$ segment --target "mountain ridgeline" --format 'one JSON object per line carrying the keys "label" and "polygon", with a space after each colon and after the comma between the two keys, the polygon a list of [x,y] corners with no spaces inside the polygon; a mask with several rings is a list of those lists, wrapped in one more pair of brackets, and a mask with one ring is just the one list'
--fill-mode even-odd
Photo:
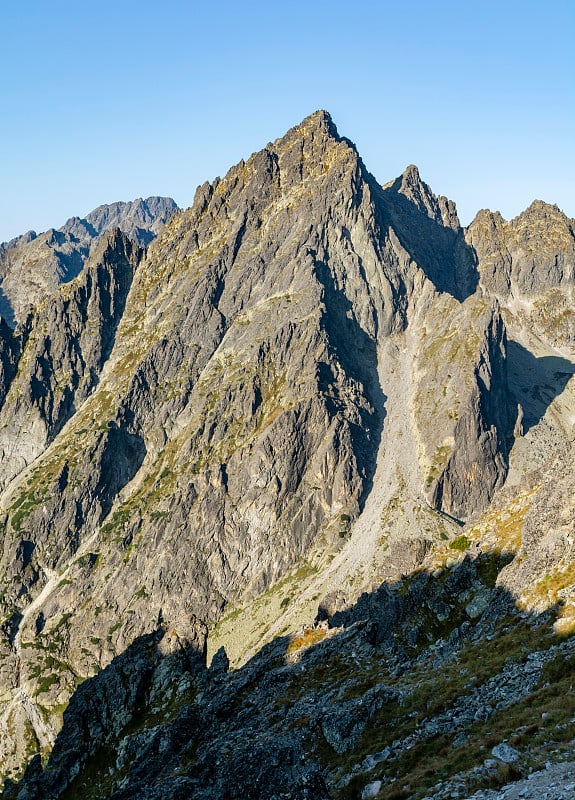
{"label": "mountain ridgeline", "polygon": [[69,219],[59,230],[51,229],[39,235],[31,231],[6,243],[0,244],[0,313],[12,326],[17,322],[24,322],[30,309],[48,299],[60,284],[69,282],[81,272],[92,249],[102,234],[118,228],[141,247],[148,245],[178,208],[171,198],[152,197],[127,203],[122,202],[100,206],[83,218],[75,217]]}
{"label": "mountain ridgeline", "polygon": [[[239,740],[246,735],[231,711],[287,650],[286,634],[318,615],[312,638],[332,640],[335,631],[370,660],[377,647],[400,676],[402,656],[390,640],[409,624],[417,656],[424,660],[421,603],[453,630],[471,631],[452,640],[475,647],[519,600],[530,613],[546,614],[537,586],[545,573],[570,569],[572,517],[550,512],[569,497],[575,404],[574,223],[553,206],[537,201],[512,222],[485,210],[464,230],[452,201],[434,195],[414,166],[383,187],[367,170],[353,144],[339,135],[329,115],[321,110],[217,180],[198,187],[192,207],[182,212],[164,197],[104,207],[39,236],[31,233],[0,247],[0,275],[5,322],[0,323],[0,758],[8,797],[179,798],[354,798],[351,764],[336,762],[270,723],[279,698],[258,683],[263,706],[251,736],[268,756],[272,728],[276,759],[263,778],[246,768]],[[338,758],[358,747],[368,720],[353,706],[360,722],[347,728],[330,706],[310,726]],[[379,686],[369,687],[372,714],[404,699],[403,689]],[[224,753],[232,766],[214,776],[211,754]],[[552,520],[546,539],[537,532],[540,518]],[[240,670],[227,678],[228,658]],[[12,783],[30,761],[22,784]],[[211,746],[197,744],[200,729]]]}

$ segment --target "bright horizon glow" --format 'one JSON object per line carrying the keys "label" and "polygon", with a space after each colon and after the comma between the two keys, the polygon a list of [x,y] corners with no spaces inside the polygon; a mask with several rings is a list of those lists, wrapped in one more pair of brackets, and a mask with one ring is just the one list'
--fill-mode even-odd
{"label": "bright horizon glow", "polygon": [[0,205],[0,242],[28,231],[59,227],[71,216],[83,216],[100,204],[155,195],[172,196],[182,208],[191,205],[196,186],[225,172],[321,107],[329,111],[341,135],[354,141],[367,168],[383,185],[414,162],[434,192],[454,199],[463,225],[469,223],[481,207],[499,211],[510,220],[536,199],[557,204],[569,217],[575,217],[575,88],[575,5],[572,0],[475,2],[413,0],[349,3],[293,0],[288,6],[262,2],[206,4],[187,0],[125,0],[83,5],[66,0],[34,0],[2,11],[4,35],[0,53],[2,118],[0,144],[3,190]]}

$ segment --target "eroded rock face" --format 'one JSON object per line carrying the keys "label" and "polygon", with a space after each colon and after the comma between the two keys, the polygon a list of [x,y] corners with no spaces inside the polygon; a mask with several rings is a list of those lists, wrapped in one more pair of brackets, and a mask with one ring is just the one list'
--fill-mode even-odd
{"label": "eroded rock face", "polygon": [[[338,137],[328,116],[318,115],[216,183],[200,189],[193,208],[171,223],[136,271],[106,367],[50,450],[16,487],[5,545],[10,598],[34,597],[56,569],[60,575],[41,636],[29,641],[24,620],[21,636],[31,644],[23,657],[31,666],[78,594],[91,599],[78,613],[83,621],[67,625],[60,660],[84,674],[103,664],[145,630],[161,609],[173,615],[187,609],[214,621],[224,605],[246,592],[257,595],[304,554],[321,531],[332,544],[340,514],[356,515],[373,465],[373,451],[384,417],[377,375],[377,336],[404,323],[392,300],[404,279],[389,267],[389,279],[378,269],[383,251],[393,267],[395,250],[381,241],[369,178],[352,146]],[[26,568],[14,571],[14,548],[25,535],[31,541]],[[56,305],[60,331],[71,331],[69,307]],[[83,364],[69,363],[73,381],[82,387]],[[43,435],[52,422],[41,406],[37,414]],[[50,696],[65,690],[67,665]],[[36,432],[31,445],[33,457],[45,445]],[[77,335],[64,334],[64,341],[75,343]]]}
{"label": "eroded rock face", "polygon": [[505,297],[510,294],[527,296],[558,287],[572,287],[575,279],[575,228],[573,222],[556,206],[535,200],[524,212],[507,223],[498,212],[480,211],[467,230],[466,237],[477,253],[482,286],[489,292]]}
{"label": "eroded rock face", "polygon": [[21,343],[19,339],[4,321],[0,317],[0,407],[3,406],[7,394],[13,379],[16,375],[21,348]]}
{"label": "eroded rock face", "polygon": [[384,201],[395,232],[403,246],[440,292],[447,292],[461,301],[475,291],[478,283],[477,258],[474,249],[467,244],[458,218],[455,204],[446,197],[435,195],[430,188],[421,178],[417,167],[410,165],[400,177],[384,186]]}
{"label": "eroded rock face", "polygon": [[[118,230],[103,238],[75,279],[52,291],[14,332],[0,328],[0,431],[3,527],[0,578],[4,622],[0,644],[5,736],[0,751],[9,769],[22,763],[27,745],[19,729],[27,729],[34,750],[44,735],[26,709],[43,706],[49,719],[48,741],[61,724],[56,710],[66,704],[78,682],[104,668],[142,637],[153,636],[159,620],[197,619],[213,625],[229,605],[260,597],[303,558],[312,557],[320,570],[343,545],[371,497],[378,526],[383,513],[374,489],[391,483],[402,496],[460,520],[483,511],[505,479],[518,402],[509,395],[505,327],[495,288],[478,287],[486,253],[460,228],[453,202],[435,196],[412,166],[396,181],[382,188],[367,171],[352,143],[340,137],[328,113],[318,112],[216,181],[198,188],[192,208],[173,216],[145,252]],[[122,217],[122,208],[101,207],[85,220],[71,220],[62,236],[81,238],[88,226],[98,234]],[[412,569],[425,558],[433,539],[416,528],[410,546],[389,539]],[[163,209],[134,209],[131,235],[148,223],[153,233]],[[168,657],[184,636],[177,624],[161,641]],[[152,682],[158,693],[169,684],[169,668],[163,665]],[[11,704],[18,691],[27,700],[16,725]],[[32,247],[36,238],[13,246]]]}
{"label": "eroded rock face", "polygon": [[568,629],[572,618],[575,593],[571,578],[572,565],[575,560],[575,527],[572,465],[575,452],[575,440],[572,434],[569,442],[557,448],[543,466],[532,474],[533,495],[522,528],[522,539],[517,558],[502,573],[499,580],[500,585],[517,596],[522,596],[524,605],[530,610],[541,611],[553,604],[567,612],[565,620],[558,622],[558,630]]}
{"label": "eroded rock face", "polygon": [[434,505],[458,518],[465,518],[484,509],[492,498],[494,493],[503,483],[507,473],[508,437],[513,428],[515,420],[507,386],[506,351],[506,336],[501,314],[496,310],[490,310],[474,367],[474,379],[471,391],[461,411],[454,430],[454,445],[445,467],[434,488]]}
{"label": "eroded rock face", "polygon": [[497,296],[513,317],[520,317],[519,327],[534,333],[553,348],[572,347],[575,341],[575,313],[573,307],[573,291],[575,283],[575,223],[555,206],[536,200],[520,215],[508,222],[497,213],[480,211],[466,232],[466,239],[477,253],[481,284],[487,292]]}
{"label": "eroded rock face", "polygon": [[[98,383],[100,373],[111,352],[118,325],[122,317],[134,270],[141,257],[141,250],[117,230],[102,241],[82,274],[54,296],[50,303],[36,309],[13,336],[5,326],[4,390],[5,396],[0,413],[2,431],[0,435],[0,483],[3,487],[28,463],[41,454]],[[18,362],[18,380],[13,383],[15,354],[22,351]]]}
{"label": "eroded rock face", "polygon": [[[121,734],[131,724],[137,725],[138,713],[148,713],[158,702],[164,710],[178,691],[180,701],[192,698],[205,683],[205,643],[207,631],[204,625],[193,619],[181,620],[160,625],[153,633],[137,638],[127,649],[93,679],[78,687],[64,715],[64,726],[51,751],[49,764],[44,772],[36,775],[28,773],[28,797],[60,796],[93,756],[105,757],[116,748]],[[122,752],[118,758],[122,764]]]}

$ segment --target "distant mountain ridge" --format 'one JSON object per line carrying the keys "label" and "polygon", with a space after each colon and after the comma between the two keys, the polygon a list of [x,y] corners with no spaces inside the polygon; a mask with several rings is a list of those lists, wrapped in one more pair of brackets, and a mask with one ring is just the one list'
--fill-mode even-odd
{"label": "distant mountain ridge", "polygon": [[0,315],[12,325],[17,321],[23,321],[28,309],[41,302],[62,283],[72,280],[82,269],[98,237],[117,227],[143,248],[152,241],[172,215],[178,210],[178,206],[171,198],[149,197],[150,198],[99,206],[83,218],[72,217],[59,229],[51,229],[41,234],[31,231],[0,245]]}

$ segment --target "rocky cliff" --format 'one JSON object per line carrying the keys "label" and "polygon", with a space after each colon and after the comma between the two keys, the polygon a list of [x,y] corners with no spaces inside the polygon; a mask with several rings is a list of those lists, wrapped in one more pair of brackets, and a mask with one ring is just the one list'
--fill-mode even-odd
{"label": "rocky cliff", "polygon": [[[76,273],[43,284],[35,306],[14,329],[0,328],[0,478],[2,485],[0,747],[5,774],[15,777],[33,753],[52,754],[45,773],[33,759],[22,787],[23,797],[230,797],[239,785],[245,797],[323,797],[352,785],[350,766],[324,755],[324,742],[338,755],[355,750],[370,720],[414,688],[363,682],[368,716],[359,714],[362,692],[348,694],[344,680],[318,684],[316,697],[297,690],[298,714],[273,716],[284,701],[263,679],[292,682],[296,667],[284,664],[286,632],[319,614],[332,622],[303,635],[305,643],[326,638],[326,662],[337,661],[335,629],[353,661],[358,646],[367,660],[383,659],[383,670],[428,669],[437,637],[452,636],[451,663],[493,631],[516,625],[515,598],[533,614],[547,611],[525,600],[549,565],[570,564],[568,548],[557,546],[542,567],[536,536],[504,535],[500,518],[530,520],[555,472],[546,455],[555,442],[569,448],[572,358],[551,296],[572,291],[572,223],[552,207],[537,203],[511,224],[485,211],[464,231],[452,202],[433,193],[412,165],[396,180],[381,187],[325,112],[318,112],[223,176],[198,188],[192,208],[164,220],[172,208],[160,202],[102,207],[83,220],[71,220],[59,234],[82,241],[81,229],[100,235]],[[277,759],[249,769],[244,765],[248,683],[260,715],[250,729],[263,755],[274,742]],[[238,678],[225,678],[226,657],[220,653],[210,672],[196,655],[204,650],[206,625],[210,655],[223,644],[236,666],[272,642]],[[2,251],[13,278],[25,267],[13,255],[37,241],[26,236]],[[280,731],[287,719],[289,730],[319,730],[310,754],[308,741]],[[530,324],[546,303],[553,307],[554,326]],[[368,621],[365,646],[356,626]],[[308,712],[323,692],[321,712]],[[105,230],[125,219],[124,232]]]}

